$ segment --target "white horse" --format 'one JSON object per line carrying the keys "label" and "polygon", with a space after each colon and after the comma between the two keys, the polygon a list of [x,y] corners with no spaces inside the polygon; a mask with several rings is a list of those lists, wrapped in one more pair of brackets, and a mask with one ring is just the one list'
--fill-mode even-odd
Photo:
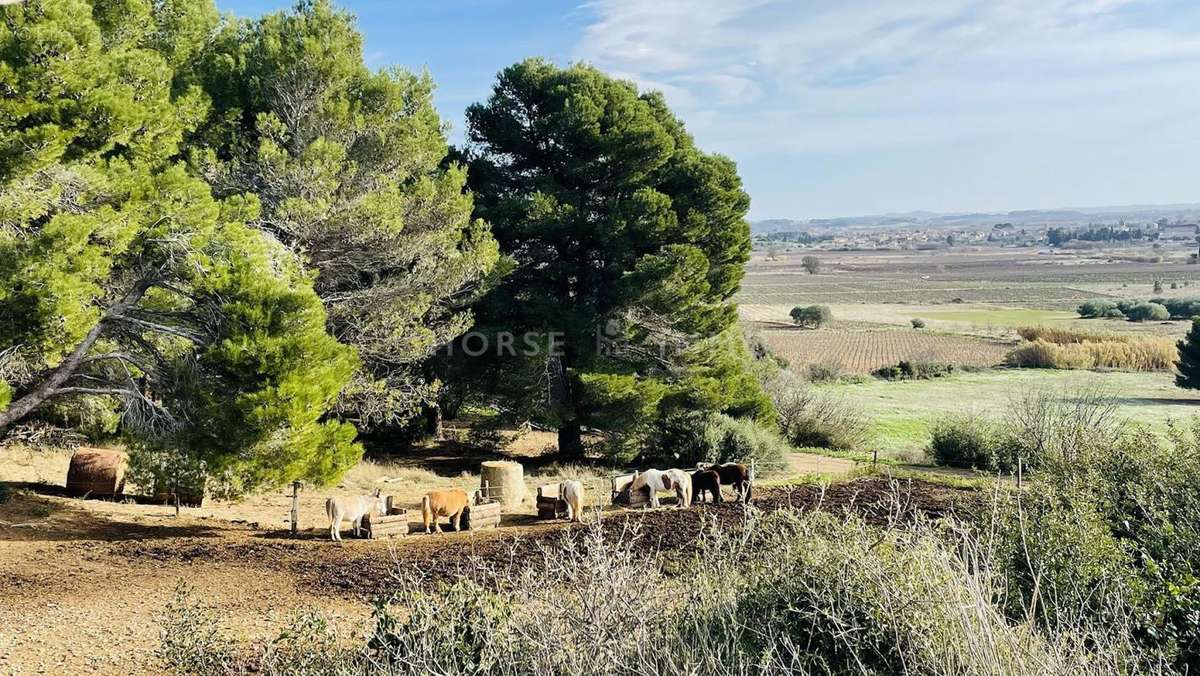
{"label": "white horse", "polygon": [[326,512],[330,522],[330,536],[332,541],[341,541],[340,527],[343,520],[351,520],[354,532],[358,537],[361,527],[361,522],[364,516],[373,511],[379,516],[385,516],[387,511],[386,501],[380,494],[378,489],[371,495],[363,495],[351,497],[330,497],[326,503]]}
{"label": "white horse", "polygon": [[566,503],[568,508],[568,513],[567,518],[573,522],[581,522],[584,502],[584,491],[583,484],[577,480],[568,480],[570,481],[561,482],[558,487],[558,498]]}
{"label": "white horse", "polygon": [[678,508],[685,509],[691,504],[691,479],[688,473],[679,469],[662,470],[650,469],[636,475],[630,486],[630,492],[648,488],[650,506],[657,509],[660,505],[657,493],[674,491],[678,499]]}

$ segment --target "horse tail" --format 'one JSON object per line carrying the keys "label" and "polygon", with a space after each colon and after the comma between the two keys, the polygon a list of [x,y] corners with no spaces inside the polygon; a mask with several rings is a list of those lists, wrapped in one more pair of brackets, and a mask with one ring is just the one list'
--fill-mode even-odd
{"label": "horse tail", "polygon": [[337,509],[337,503],[336,499],[329,497],[331,498],[325,498],[325,516],[329,516],[329,521],[331,525],[334,524],[334,520],[337,519],[338,525],[342,521],[341,516]]}

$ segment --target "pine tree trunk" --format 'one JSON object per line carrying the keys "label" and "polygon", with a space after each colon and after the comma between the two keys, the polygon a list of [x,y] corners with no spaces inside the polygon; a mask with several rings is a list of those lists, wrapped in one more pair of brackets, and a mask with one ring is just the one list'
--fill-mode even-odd
{"label": "pine tree trunk", "polygon": [[565,458],[571,458],[578,459],[583,457],[584,451],[581,435],[581,428],[577,420],[571,420],[563,423],[558,430],[558,454]]}
{"label": "pine tree trunk", "polygon": [[427,404],[424,408],[425,432],[432,438],[440,441],[443,437],[443,419],[441,407],[438,403],[434,402],[433,404]]}

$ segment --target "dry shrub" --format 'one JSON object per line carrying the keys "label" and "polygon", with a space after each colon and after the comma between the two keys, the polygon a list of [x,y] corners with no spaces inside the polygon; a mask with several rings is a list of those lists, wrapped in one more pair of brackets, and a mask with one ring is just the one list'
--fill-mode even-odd
{"label": "dry shrub", "polygon": [[1076,345],[1061,345],[1038,339],[1024,344],[1010,352],[1006,358],[1006,363],[1010,366],[1025,368],[1083,369],[1094,368],[1095,363],[1090,354]]}
{"label": "dry shrub", "polygon": [[932,431],[929,452],[938,464],[995,471],[1016,472],[1019,463],[1027,470],[1073,462],[1087,450],[1117,437],[1125,422],[1119,418],[1116,400],[1111,393],[1101,388],[1083,388],[1059,391],[1037,388],[1016,394],[999,416],[964,415],[947,417],[939,421]]}
{"label": "dry shrub", "polygon": [[1078,343],[1135,340],[1139,337],[1112,332],[1094,332],[1063,328],[1043,326],[1027,326],[1017,328],[1016,332],[1026,341],[1036,341],[1040,340],[1058,345],[1076,344]]}
{"label": "dry shrub", "polygon": [[1171,338],[1081,332],[1072,330],[1040,327],[1023,327],[1017,331],[1027,342],[1010,352],[1005,362],[1012,366],[1030,368],[1079,369],[1105,368],[1138,371],[1163,371],[1173,369],[1178,357],[1176,346]]}
{"label": "dry shrub", "polygon": [[869,421],[861,410],[841,398],[813,387],[789,372],[782,372],[763,386],[776,408],[781,432],[788,442],[799,447],[815,447],[839,450],[855,450],[865,445],[869,437]]}

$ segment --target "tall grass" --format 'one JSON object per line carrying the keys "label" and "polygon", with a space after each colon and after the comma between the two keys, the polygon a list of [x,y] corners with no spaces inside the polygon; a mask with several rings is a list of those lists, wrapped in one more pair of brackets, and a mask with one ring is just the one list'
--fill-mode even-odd
{"label": "tall grass", "polygon": [[1031,368],[1078,369],[1109,368],[1136,371],[1165,371],[1173,368],[1178,359],[1177,347],[1171,338],[1152,336],[1138,336],[1085,332],[1049,327],[1021,327],[1017,332],[1027,341],[1008,354],[1006,361],[1011,366]]}

